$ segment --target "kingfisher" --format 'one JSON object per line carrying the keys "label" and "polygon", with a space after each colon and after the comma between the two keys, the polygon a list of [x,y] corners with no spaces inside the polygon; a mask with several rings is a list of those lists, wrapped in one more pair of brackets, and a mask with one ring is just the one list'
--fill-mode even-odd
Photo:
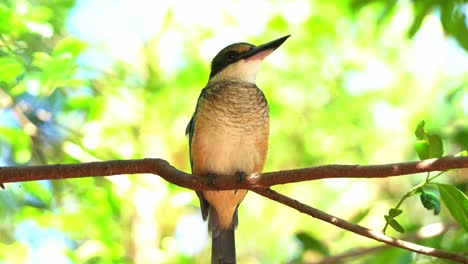
{"label": "kingfisher", "polygon": [[[259,70],[261,62],[276,49],[283,44],[290,35],[288,35],[258,46],[243,42],[231,44],[220,51],[212,60],[210,73],[208,82],[202,90],[197,102],[195,111],[186,129],[189,141],[191,169],[194,175],[220,179],[227,177],[241,177],[253,173],[260,173],[263,169],[267,156],[269,132],[269,110],[266,98],[256,84],[256,76]],[[235,242],[234,231],[238,223],[237,210],[240,203],[246,195],[247,190],[228,190],[218,191],[197,191],[203,219],[208,219],[208,228],[212,238],[212,248],[211,263],[236,263]]]}

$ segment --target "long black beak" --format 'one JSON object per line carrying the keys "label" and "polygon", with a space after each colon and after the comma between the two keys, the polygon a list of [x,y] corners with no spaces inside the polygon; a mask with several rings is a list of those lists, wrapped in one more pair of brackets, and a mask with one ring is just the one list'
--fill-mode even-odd
{"label": "long black beak", "polygon": [[244,54],[241,58],[242,59],[250,59],[257,58],[261,60],[263,59],[284,43],[291,35],[287,35],[287,36],[282,37],[264,44],[255,47],[251,50]]}

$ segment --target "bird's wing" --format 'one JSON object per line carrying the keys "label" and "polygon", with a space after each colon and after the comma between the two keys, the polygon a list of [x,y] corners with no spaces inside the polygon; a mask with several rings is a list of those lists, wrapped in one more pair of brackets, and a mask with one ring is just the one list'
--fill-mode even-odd
{"label": "bird's wing", "polygon": [[[189,149],[190,161],[192,173],[193,173],[193,162],[191,148],[192,144],[192,140],[195,129],[196,122],[195,118],[197,113],[198,107],[198,103],[197,101],[197,106],[195,111],[186,128],[185,133],[189,138]],[[204,220],[206,220],[208,216],[208,212],[210,206],[208,202],[203,196],[202,192],[200,191],[196,191],[196,193],[199,199],[202,216]],[[200,98],[202,95],[201,93]]]}

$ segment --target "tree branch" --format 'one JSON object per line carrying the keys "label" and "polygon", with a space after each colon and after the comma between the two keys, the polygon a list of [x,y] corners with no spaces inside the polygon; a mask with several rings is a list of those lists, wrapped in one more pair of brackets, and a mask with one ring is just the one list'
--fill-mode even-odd
{"label": "tree branch", "polygon": [[308,168],[269,172],[261,174],[255,173],[247,176],[245,180],[241,181],[234,177],[224,178],[220,181],[210,182],[207,177],[198,177],[178,170],[164,160],[158,159],[119,160],[73,164],[63,164],[34,166],[0,167],[0,183],[32,181],[39,180],[46,180],[88,177],[107,176],[125,174],[150,173],[159,175],[169,182],[179,186],[195,190],[219,190],[265,188],[280,184],[290,183],[328,178],[381,178],[432,171],[443,171],[460,168],[468,168],[468,157],[460,157],[447,156],[437,159],[431,159],[415,162],[410,162],[363,166],[357,165],[326,165]]}
{"label": "tree branch", "polygon": [[61,179],[143,173],[157,174],[169,182],[179,186],[195,190],[214,190],[247,189],[294,208],[300,211],[344,229],[388,244],[419,253],[468,263],[468,258],[453,253],[427,247],[389,237],[379,232],[355,225],[298,202],[292,199],[268,189],[268,187],[275,185],[296,182],[329,178],[380,178],[432,171],[444,171],[459,168],[468,168],[468,157],[460,157],[446,156],[441,158],[421,161],[367,166],[353,165],[327,165],[309,168],[263,173],[255,173],[247,176],[244,180],[240,181],[234,177],[224,178],[220,181],[211,182],[207,177],[198,177],[178,170],[162,159],[119,160],[76,164],[65,164],[34,166],[0,167],[0,183]]}
{"label": "tree branch", "polygon": [[352,232],[390,245],[422,254],[464,263],[468,263],[468,258],[454,253],[428,247],[423,246],[402,240],[390,237],[380,232],[368,229],[362,226],[356,225],[334,216],[309,206],[269,189],[253,189],[251,190],[263,196],[295,209],[302,213],[304,213],[341,228]]}

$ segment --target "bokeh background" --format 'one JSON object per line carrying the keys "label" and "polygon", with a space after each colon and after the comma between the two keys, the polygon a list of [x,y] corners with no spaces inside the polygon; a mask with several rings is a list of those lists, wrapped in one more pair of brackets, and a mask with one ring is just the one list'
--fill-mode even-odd
{"label": "bokeh background", "polygon": [[[446,153],[454,154],[468,148],[468,6],[465,1],[450,0],[426,1],[340,0],[239,1],[63,0],[1,0],[0,5],[0,166],[88,162],[100,160],[146,158],[163,158],[179,169],[189,172],[188,149],[185,128],[192,114],[200,91],[207,82],[211,59],[225,45],[241,41],[260,44],[288,34],[293,35],[264,62],[256,82],[268,98],[271,112],[270,149],[265,171],[272,171],[333,163],[372,164],[418,160],[413,147],[415,127],[420,120],[425,120],[428,131],[442,135]],[[195,192],[169,184],[155,175],[122,175],[118,176],[9,184],[0,193],[0,263],[207,263],[210,255],[210,240],[201,217]],[[379,244],[304,215],[251,193],[240,207],[240,223],[237,233],[238,263],[258,263],[315,262],[362,247],[372,247]],[[386,179],[332,179],[278,186],[274,189],[308,204],[350,221],[378,230],[385,225],[384,215],[410,188],[424,179],[425,174]],[[404,213],[397,218],[409,234],[431,224],[451,225],[454,221],[444,206],[438,216],[424,209],[416,196],[402,206]],[[345,263],[441,263],[436,260],[398,249],[388,249],[347,259]],[[466,251],[467,235],[461,228],[453,228],[436,237],[416,241],[422,244],[454,251]],[[460,170],[445,175],[438,181],[454,185],[466,193],[467,171]],[[401,237],[396,231],[389,230],[389,235]]]}

